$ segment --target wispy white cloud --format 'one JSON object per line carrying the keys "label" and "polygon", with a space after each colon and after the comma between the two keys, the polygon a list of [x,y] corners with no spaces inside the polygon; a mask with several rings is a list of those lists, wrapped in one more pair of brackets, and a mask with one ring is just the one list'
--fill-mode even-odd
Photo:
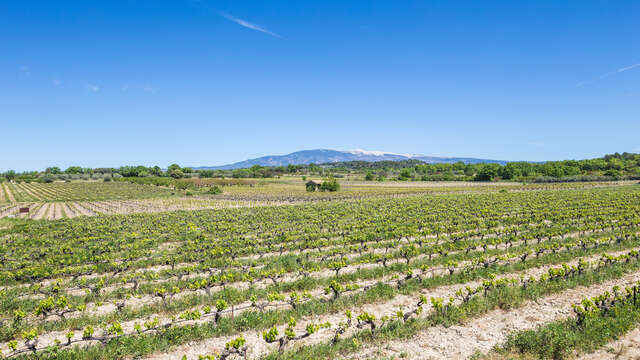
{"label": "wispy white cloud", "polygon": [[640,67],[640,63],[638,63],[625,67],[621,68],[616,71],[616,73],[619,73],[630,70],[637,67]]}
{"label": "wispy white cloud", "polygon": [[93,92],[98,92],[100,91],[100,87],[98,85],[92,84],[85,84],[85,89],[86,89]]}
{"label": "wispy white cloud", "polygon": [[31,74],[31,70],[28,66],[24,65],[23,65],[18,68],[18,70],[19,74],[24,77],[31,77],[32,73]]}
{"label": "wispy white cloud", "polygon": [[640,63],[636,63],[631,65],[620,68],[614,71],[609,72],[601,75],[598,77],[594,79],[582,81],[577,84],[578,87],[604,79],[614,75],[628,71],[638,67],[640,67]]}
{"label": "wispy white cloud", "polygon": [[279,38],[281,38],[281,36],[261,26],[254,24],[242,19],[240,19],[226,13],[220,13],[220,15],[233,22],[241,26],[254,30],[273,36]]}

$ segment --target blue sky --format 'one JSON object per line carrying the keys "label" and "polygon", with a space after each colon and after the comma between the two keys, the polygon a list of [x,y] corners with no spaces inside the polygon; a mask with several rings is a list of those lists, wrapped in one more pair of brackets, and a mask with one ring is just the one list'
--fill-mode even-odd
{"label": "blue sky", "polygon": [[218,165],[260,156],[316,148],[385,150],[393,152],[519,160],[582,159],[618,151],[640,152],[640,1],[218,1],[196,0],[76,1],[2,1],[0,6],[0,169],[28,170],[71,165],[90,167],[131,165]]}

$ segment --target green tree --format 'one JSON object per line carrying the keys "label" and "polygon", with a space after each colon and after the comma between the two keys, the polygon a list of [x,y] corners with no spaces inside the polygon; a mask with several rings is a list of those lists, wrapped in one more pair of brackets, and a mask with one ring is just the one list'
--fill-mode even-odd
{"label": "green tree", "polygon": [[339,191],[340,187],[339,183],[337,181],[334,177],[330,177],[325,180],[324,180],[320,186],[320,190],[323,191],[328,191],[332,192]]}
{"label": "green tree", "polygon": [[65,171],[66,174],[80,174],[84,171],[83,170],[81,167],[77,166],[69,166]]}
{"label": "green tree", "polygon": [[250,167],[249,170],[251,173],[251,177],[257,178],[262,176],[261,175],[261,174],[263,167],[257,164]]}
{"label": "green tree", "polygon": [[409,168],[406,168],[402,169],[400,174],[399,176],[399,180],[407,180],[412,178],[413,177],[412,170]]}
{"label": "green tree", "polygon": [[8,170],[4,175],[5,178],[10,181],[15,179],[16,177],[16,172],[13,170]]}
{"label": "green tree", "polygon": [[509,180],[517,177],[522,176],[522,172],[518,164],[514,163],[509,163],[499,169],[499,176],[503,179]]}
{"label": "green tree", "polygon": [[316,173],[320,171],[320,168],[316,165],[314,163],[310,163],[308,166],[309,172],[312,173]]}
{"label": "green tree", "polygon": [[179,179],[183,177],[184,177],[184,173],[179,169],[175,169],[171,171],[170,171],[169,175],[173,178],[175,179]]}
{"label": "green tree", "polygon": [[486,165],[481,166],[474,178],[475,181],[492,181],[498,174],[498,170],[497,172],[496,166],[491,166],[494,165],[498,165],[496,164],[484,164]]}

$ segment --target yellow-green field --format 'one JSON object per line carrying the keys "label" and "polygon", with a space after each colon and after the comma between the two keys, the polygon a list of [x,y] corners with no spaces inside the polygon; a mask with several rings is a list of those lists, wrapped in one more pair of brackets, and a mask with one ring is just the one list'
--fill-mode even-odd
{"label": "yellow-green field", "polygon": [[[593,183],[538,185],[507,183],[345,183],[337,193],[306,193],[301,179],[275,179],[250,185],[224,187],[223,195],[186,194],[154,189],[146,199],[41,201],[44,214],[73,211],[73,217],[55,220],[0,219],[0,347],[5,357],[20,359],[319,359],[519,357],[582,357],[633,331],[640,320],[640,290],[640,186],[631,184]],[[58,184],[42,184],[37,190],[43,193]]]}

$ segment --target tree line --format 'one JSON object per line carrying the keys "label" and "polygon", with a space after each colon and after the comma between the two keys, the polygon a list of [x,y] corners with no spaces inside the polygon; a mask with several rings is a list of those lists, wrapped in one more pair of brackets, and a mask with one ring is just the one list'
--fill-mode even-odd
{"label": "tree line", "polygon": [[531,181],[577,181],[600,180],[627,178],[631,179],[640,178],[640,155],[625,152],[606,155],[600,158],[581,160],[550,161],[537,163],[531,162],[485,163],[472,164],[463,162],[449,163],[428,163],[418,160],[368,162],[364,161],[356,161],[321,164],[310,164],[279,166],[265,166],[255,165],[249,168],[226,170],[196,169],[173,164],[164,169],[158,166],[122,166],[118,168],[85,168],[78,166],[71,166],[63,170],[58,167],[49,167],[42,171],[17,172],[10,170],[0,174],[0,181],[34,181],[49,182],[57,180],[75,180],[104,179],[140,177],[195,178],[269,178],[290,175],[310,175],[342,177],[349,175],[362,176],[363,180],[440,181],[469,180],[481,181],[506,180]]}

